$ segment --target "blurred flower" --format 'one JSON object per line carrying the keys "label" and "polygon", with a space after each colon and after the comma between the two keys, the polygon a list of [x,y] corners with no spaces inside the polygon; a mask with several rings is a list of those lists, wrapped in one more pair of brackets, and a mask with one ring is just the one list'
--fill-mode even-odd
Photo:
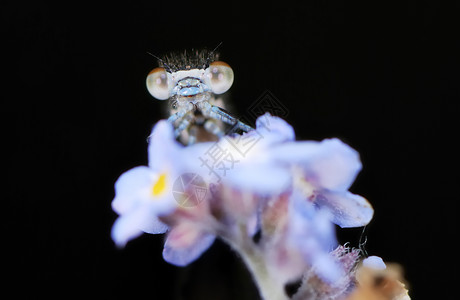
{"label": "blurred flower", "polygon": [[[345,246],[339,246],[329,254],[328,259],[334,261],[334,268],[330,274],[324,274],[318,273],[317,267],[315,266],[307,270],[303,276],[300,287],[292,298],[294,300],[313,299],[343,299],[352,292],[355,286],[355,269],[359,256],[360,250],[356,249],[351,249]],[[341,271],[340,276],[337,276],[337,270]],[[331,274],[335,277],[334,280],[331,280]],[[324,267],[323,271],[328,271]]]}
{"label": "blurred flower", "polygon": [[[239,159],[239,164],[222,178],[224,184],[260,195],[277,195],[292,187],[292,182],[294,187],[301,190],[305,198],[319,207],[327,208],[332,214],[332,221],[342,227],[357,227],[367,225],[374,215],[372,207],[366,199],[358,195],[352,194],[348,190],[362,167],[358,153],[350,147],[337,139],[327,139],[320,142],[314,141],[294,141],[295,137],[293,127],[283,120],[267,113],[257,119],[255,130],[241,136],[224,138],[219,141],[220,148],[226,149]],[[241,144],[241,139],[245,140],[247,144],[254,143],[244,156],[238,156],[245,144]],[[209,145],[202,145],[199,147],[209,147]],[[235,147],[240,144],[240,148]]]}
{"label": "blurred flower", "polygon": [[[261,242],[268,256],[267,261],[271,261],[270,270],[283,282],[294,280],[304,274],[306,270],[310,270],[323,281],[330,283],[336,282],[344,273],[344,269],[336,258],[329,253],[337,246],[335,228],[331,220],[331,215],[328,210],[315,208],[313,204],[305,200],[299,191],[294,190],[292,195],[280,199],[263,213],[262,231],[263,238]],[[273,223],[277,224],[277,228],[273,227]],[[275,223],[273,219],[273,213],[275,217]]]}
{"label": "blurred flower", "polygon": [[[115,197],[112,203],[113,209],[120,215],[112,228],[112,236],[117,245],[122,246],[142,233],[167,233],[163,254],[164,260],[179,266],[184,266],[195,260],[212,245],[216,237],[222,238],[241,254],[255,276],[275,289],[289,281],[301,278],[311,286],[337,296],[353,284],[353,270],[358,253],[337,248],[334,222],[342,227],[364,226],[372,218],[373,210],[367,200],[348,191],[361,168],[358,152],[337,139],[327,139],[321,142],[311,141],[295,141],[294,129],[282,119],[266,114],[257,119],[255,130],[242,135],[226,136],[215,142],[200,143],[185,147],[175,141],[172,125],[165,121],[158,122],[152,132],[148,149],[149,165],[137,167],[120,176],[115,185]],[[200,178],[200,191],[209,186],[205,201],[188,201],[188,195],[197,194],[196,185],[184,184],[184,178],[195,178]],[[311,290],[304,288],[299,295],[310,295]],[[178,179],[180,191],[174,189]],[[180,201],[174,197],[180,194]]]}
{"label": "blurred flower", "polygon": [[150,141],[149,150],[149,167],[145,166],[140,166],[132,169],[121,175],[115,184],[115,197],[112,203],[112,207],[120,216],[115,222],[112,229],[112,237],[116,244],[121,247],[125,245],[128,241],[138,236],[143,232],[152,233],[163,233],[167,231],[168,227],[158,219],[159,216],[171,213],[176,209],[177,205],[172,196],[171,190],[174,179],[180,172],[179,162],[174,156],[170,155],[179,152],[180,146],[173,141],[171,125],[161,120],[153,129]]}
{"label": "blurred flower", "polygon": [[267,115],[265,119],[259,118],[257,122],[257,130],[241,135],[226,136],[215,142],[198,143],[188,147],[187,169],[192,169],[201,176],[212,186],[212,196],[210,200],[211,210],[215,218],[226,226],[226,232],[234,232],[237,227],[244,223],[247,227],[247,235],[252,236],[258,231],[260,222],[258,213],[266,205],[267,199],[275,198],[288,191],[291,187],[292,177],[289,169],[274,162],[270,155],[269,149],[273,145],[294,139],[294,133],[291,126],[286,127],[283,120]]}
{"label": "blurred flower", "polygon": [[315,269],[315,273],[323,280],[329,282],[334,282],[344,275],[341,266],[329,254],[333,249],[337,247],[337,243],[334,224],[331,221],[331,213],[325,209],[317,209],[310,203],[306,201],[298,194],[294,194],[291,200],[291,205],[289,213],[289,227],[288,238],[292,247],[299,250],[307,263]]}
{"label": "blurred flower", "polygon": [[[298,142],[290,141],[270,147],[270,154],[273,160],[282,165],[291,166],[294,174],[294,186],[302,191],[305,198],[319,207],[327,208],[332,214],[332,221],[342,227],[357,227],[367,225],[374,215],[372,207],[366,199],[358,195],[353,194],[347,191],[361,169],[361,164],[358,153],[347,145],[337,139],[327,139],[320,142],[312,141],[302,141]],[[291,126],[284,122],[285,127]]]}
{"label": "blurred flower", "polygon": [[[164,259],[172,264],[183,266],[198,258],[215,240],[212,224],[206,216],[209,216],[207,200],[190,207],[179,205],[179,199],[174,198],[174,185],[177,180],[183,180],[190,170],[188,161],[193,149],[184,147],[175,140],[172,125],[165,121],[160,121],[154,127],[150,136],[148,151],[149,165],[136,167],[122,174],[115,184],[115,197],[112,203],[113,210],[120,215],[112,227],[112,238],[119,247],[123,247],[128,241],[138,236],[144,232],[154,234],[164,233],[168,231],[163,253]],[[190,194],[195,193],[194,186],[186,184],[180,194]]]}
{"label": "blurred flower", "polygon": [[162,233],[166,232],[168,227],[158,219],[159,215],[172,212],[175,208],[175,204],[169,191],[171,178],[167,173],[157,173],[145,166],[141,166],[132,169],[121,175],[115,184],[115,197],[112,203],[113,208],[120,216],[115,222],[112,229],[112,238],[118,246],[122,247],[130,240],[138,236],[143,232],[152,233]]}
{"label": "blurred flower", "polygon": [[165,243],[163,251],[163,258],[167,261],[178,266],[185,266],[197,259],[204,252],[212,245],[215,239],[215,235],[207,232],[194,224],[186,222],[182,222],[176,226],[174,226],[168,234]]}
{"label": "blurred flower", "polygon": [[[292,127],[281,119],[267,114],[257,119],[256,130],[240,136],[226,137],[217,142],[220,149],[227,149],[233,156],[238,158],[238,165],[233,168],[220,180],[220,192],[219,201],[213,201],[219,217],[226,216],[227,226],[235,227],[238,223],[257,224],[246,231],[249,237],[256,232],[260,233],[259,247],[266,257],[267,267],[281,283],[293,280],[307,270],[319,281],[335,287],[330,292],[340,293],[351,286],[353,281],[352,277],[348,275],[357,258],[356,252],[338,257],[331,255],[331,250],[337,247],[334,223],[342,227],[365,226],[373,216],[373,210],[367,200],[347,191],[362,168],[358,153],[338,139],[328,139],[321,142],[309,141],[294,141],[295,136]],[[254,142],[248,151],[236,148],[243,138],[247,144]],[[210,145],[199,145],[204,148]]]}

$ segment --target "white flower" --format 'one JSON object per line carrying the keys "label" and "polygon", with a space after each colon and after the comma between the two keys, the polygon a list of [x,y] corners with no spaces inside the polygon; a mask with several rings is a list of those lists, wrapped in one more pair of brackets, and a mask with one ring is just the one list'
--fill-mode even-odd
{"label": "white flower", "polygon": [[[172,125],[165,121],[160,121],[155,126],[150,137],[148,152],[149,160],[149,166],[140,166],[132,169],[122,174],[115,184],[115,197],[112,203],[113,210],[120,215],[112,227],[112,238],[118,246],[123,247],[127,242],[143,233],[160,234],[168,231],[163,253],[164,260],[175,265],[183,266],[188,264],[196,259],[211,246],[215,238],[212,232],[212,227],[208,230],[203,230],[206,217],[208,213],[206,204],[185,208],[179,205],[178,200],[174,198],[173,188],[176,180],[189,172],[193,172],[189,162],[193,149],[180,145],[174,138]],[[168,225],[163,223],[160,218],[167,221]],[[183,192],[194,192],[189,190]]]}
{"label": "white flower", "polygon": [[120,216],[115,222],[112,229],[112,237],[116,244],[122,247],[130,240],[138,236],[143,232],[152,233],[163,233],[167,231],[168,227],[159,220],[158,217],[172,213],[176,208],[177,204],[172,195],[172,186],[173,182],[181,171],[180,160],[173,155],[181,151],[180,146],[173,140],[172,126],[164,121],[160,121],[155,127],[152,132],[149,148],[149,167],[145,166],[140,166],[132,169],[121,175],[115,184],[115,197],[112,203],[112,207]]}
{"label": "white flower", "polygon": [[144,166],[140,166],[132,169],[122,174],[115,184],[115,197],[112,203],[112,208],[120,215],[114,224],[112,230],[112,237],[118,246],[123,246],[130,240],[138,236],[143,232],[152,233],[165,233],[168,227],[157,219],[159,215],[171,213],[175,208],[175,202],[171,199],[170,186],[171,177],[165,173],[156,173],[149,168]]}

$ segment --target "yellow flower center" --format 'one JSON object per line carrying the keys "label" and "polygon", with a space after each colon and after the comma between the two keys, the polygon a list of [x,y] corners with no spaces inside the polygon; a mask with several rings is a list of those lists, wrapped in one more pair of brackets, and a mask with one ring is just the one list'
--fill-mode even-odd
{"label": "yellow flower center", "polygon": [[166,187],[166,173],[161,173],[163,174],[160,174],[159,178],[152,188],[152,193],[154,196],[158,196],[162,194],[165,191]]}

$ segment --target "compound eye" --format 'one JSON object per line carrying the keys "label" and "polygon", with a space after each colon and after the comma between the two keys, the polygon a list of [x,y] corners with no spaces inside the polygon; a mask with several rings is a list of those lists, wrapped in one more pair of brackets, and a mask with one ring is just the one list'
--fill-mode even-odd
{"label": "compound eye", "polygon": [[231,86],[233,82],[234,78],[233,71],[229,65],[221,61],[217,61],[210,64],[210,65],[206,70],[206,82],[211,89],[213,93],[217,94],[221,94],[227,91]]}
{"label": "compound eye", "polygon": [[161,100],[165,100],[169,99],[171,91],[173,87],[173,81],[171,75],[163,68],[159,67],[152,70],[148,75],[146,81],[147,88],[150,94],[157,99]]}

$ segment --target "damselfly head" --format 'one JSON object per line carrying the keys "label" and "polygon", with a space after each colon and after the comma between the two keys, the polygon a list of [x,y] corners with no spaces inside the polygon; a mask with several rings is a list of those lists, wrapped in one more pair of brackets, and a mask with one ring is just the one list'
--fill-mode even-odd
{"label": "damselfly head", "polygon": [[195,143],[215,140],[229,133],[249,132],[254,129],[238,119],[225,110],[226,102],[223,97],[218,95],[226,92],[232,85],[234,78],[233,70],[227,63],[220,61],[218,55],[215,51],[217,47],[211,51],[207,50],[175,53],[170,54],[161,58],[151,55],[158,59],[159,67],[152,70],[148,75],[146,81],[148,90],[152,96],[160,100],[170,100],[168,107],[168,121],[174,125],[174,136],[185,145],[190,145]]}
{"label": "damselfly head", "polygon": [[173,96],[188,97],[193,97],[207,92],[211,92],[215,94],[220,94],[224,93],[231,87],[234,77],[233,71],[229,65],[221,61],[215,61],[209,64],[209,56],[203,58],[203,62],[199,63],[187,57],[182,58],[183,63],[173,63],[169,64],[168,61],[160,60],[163,66],[154,69],[148,74],[146,82],[148,90],[152,96],[159,100],[167,100]]}

